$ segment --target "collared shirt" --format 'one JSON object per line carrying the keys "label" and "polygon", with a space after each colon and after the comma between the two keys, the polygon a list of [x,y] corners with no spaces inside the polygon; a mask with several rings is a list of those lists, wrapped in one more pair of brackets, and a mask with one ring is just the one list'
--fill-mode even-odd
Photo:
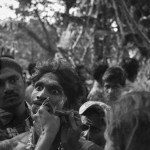
{"label": "collared shirt", "polygon": [[29,131],[32,124],[32,121],[30,112],[31,112],[29,104],[25,103],[26,108],[26,112],[24,116],[24,118],[25,118],[27,119],[19,118],[14,118],[10,116],[12,115],[8,114],[6,121],[2,121],[2,117],[0,115],[0,141],[1,141],[12,138],[20,134],[21,133],[28,131]]}

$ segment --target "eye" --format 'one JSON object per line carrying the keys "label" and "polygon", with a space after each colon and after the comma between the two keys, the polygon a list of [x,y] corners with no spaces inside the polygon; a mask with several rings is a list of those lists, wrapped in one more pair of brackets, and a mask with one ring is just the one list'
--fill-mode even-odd
{"label": "eye", "polygon": [[35,88],[38,92],[39,91],[43,90],[43,86],[42,85],[37,83],[36,85],[35,83]]}
{"label": "eye", "polygon": [[60,93],[60,91],[56,89],[52,89],[54,90],[51,90],[51,94],[55,95],[59,95]]}
{"label": "eye", "polygon": [[9,79],[9,81],[11,84],[15,84],[18,79],[18,77],[13,77]]}

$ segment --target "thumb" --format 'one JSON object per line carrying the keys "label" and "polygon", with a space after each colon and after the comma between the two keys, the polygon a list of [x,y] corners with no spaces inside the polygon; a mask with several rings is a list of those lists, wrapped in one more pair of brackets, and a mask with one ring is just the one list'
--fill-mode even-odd
{"label": "thumb", "polygon": [[76,122],[74,116],[74,112],[71,112],[70,116],[69,114],[69,121],[72,128],[72,129],[77,130],[77,127]]}

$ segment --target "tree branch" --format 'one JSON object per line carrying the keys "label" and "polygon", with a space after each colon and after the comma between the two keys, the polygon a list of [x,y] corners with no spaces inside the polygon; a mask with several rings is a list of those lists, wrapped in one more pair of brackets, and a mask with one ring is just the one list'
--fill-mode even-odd
{"label": "tree branch", "polygon": [[92,16],[91,15],[93,11],[94,4],[95,0],[91,0],[90,3],[91,6],[88,13],[88,16]]}
{"label": "tree branch", "polygon": [[74,67],[75,65],[75,63],[73,59],[71,58],[74,58],[70,55],[69,57],[69,55],[65,50],[60,47],[59,46],[58,50],[66,60],[72,64]]}
{"label": "tree branch", "polygon": [[139,28],[137,24],[130,14],[128,9],[126,5],[124,0],[120,0],[119,3],[120,1],[120,5],[122,5],[122,7],[124,10],[127,16],[127,18],[131,21],[129,22],[133,22],[132,23],[134,27],[134,28],[141,37],[146,44],[147,46],[145,47],[149,47],[150,46],[150,42],[148,38]]}
{"label": "tree branch", "polygon": [[83,29],[83,25],[78,36],[72,47],[72,51],[74,52],[74,50],[78,43],[83,34],[84,30]]}
{"label": "tree branch", "polygon": [[47,43],[51,42],[50,41],[50,39],[48,33],[48,32],[42,20],[41,19],[37,10],[35,10],[35,13],[42,27],[47,39]]}
{"label": "tree branch", "polygon": [[83,55],[81,57],[81,61],[84,61],[84,59],[88,51],[90,44],[90,42],[84,49]]}
{"label": "tree branch", "polygon": [[121,38],[123,42],[124,36],[124,32],[122,24],[120,20],[117,6],[115,0],[112,0],[113,5],[115,12],[117,23],[119,27],[121,35]]}
{"label": "tree branch", "polygon": [[28,28],[24,25],[19,25],[19,28],[23,29],[26,33],[36,41],[41,47],[47,51],[48,51],[53,57],[55,53],[49,49],[49,46],[40,38],[39,38],[37,34],[30,29]]}

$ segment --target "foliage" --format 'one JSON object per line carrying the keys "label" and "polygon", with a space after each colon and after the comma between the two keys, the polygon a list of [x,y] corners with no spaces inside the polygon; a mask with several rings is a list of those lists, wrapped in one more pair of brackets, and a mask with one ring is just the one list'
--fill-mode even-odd
{"label": "foliage", "polygon": [[[99,61],[109,62],[111,64],[115,63],[119,63],[123,57],[130,57],[132,52],[133,57],[137,57],[139,61],[143,61],[143,58],[147,60],[150,55],[149,51],[150,43],[150,30],[149,26],[150,22],[150,9],[149,11],[150,1],[148,0],[87,0],[21,0],[17,0],[19,3],[19,7],[15,9],[16,13],[18,17],[17,28],[20,32],[15,35],[16,41],[21,40],[30,42],[33,41],[33,45],[42,51],[47,54],[48,53],[47,57],[54,57],[56,53],[59,53],[69,61],[70,61],[74,64],[80,63],[85,65],[89,69],[91,70],[92,66]],[[20,37],[25,34],[27,40],[24,40],[24,37]],[[34,60],[40,59],[35,56]],[[32,43],[27,45],[32,47]],[[32,49],[33,48],[28,48],[28,51]],[[10,9],[14,9],[12,5]]]}

